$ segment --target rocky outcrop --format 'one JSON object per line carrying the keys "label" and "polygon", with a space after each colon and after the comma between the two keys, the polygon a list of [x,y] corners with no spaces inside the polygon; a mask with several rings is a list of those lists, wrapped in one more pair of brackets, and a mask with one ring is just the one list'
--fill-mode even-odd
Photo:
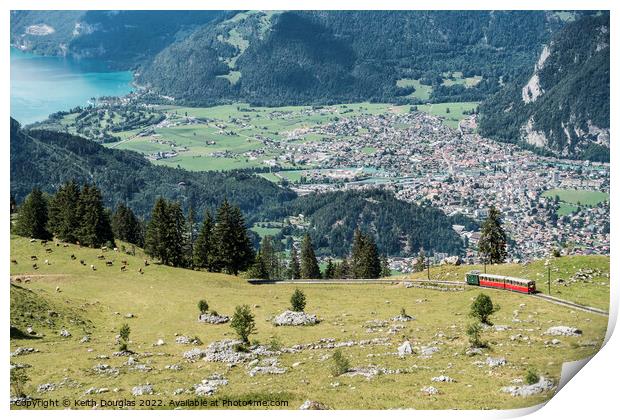
{"label": "rocky outcrop", "polygon": [[291,326],[310,325],[314,325],[320,322],[316,315],[312,315],[301,312],[296,312],[288,310],[272,319],[273,324],[277,326]]}

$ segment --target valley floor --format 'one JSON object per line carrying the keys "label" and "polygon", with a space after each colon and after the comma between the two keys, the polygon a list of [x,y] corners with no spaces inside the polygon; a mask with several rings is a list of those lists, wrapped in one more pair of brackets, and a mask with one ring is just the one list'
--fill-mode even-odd
{"label": "valley floor", "polygon": [[[154,264],[144,267],[144,255],[131,256],[115,251],[104,252],[105,260],[114,262],[110,268],[96,256],[103,252],[74,246],[51,246],[52,252],[46,254],[44,245],[13,236],[11,245],[11,311],[11,325],[23,333],[31,326],[39,338],[11,338],[11,351],[29,347],[38,351],[11,356],[11,363],[30,365],[25,370],[30,380],[25,386],[26,393],[34,398],[79,399],[145,401],[162,401],[160,408],[172,408],[170,402],[196,398],[195,387],[205,380],[212,385],[215,377],[224,378],[210,399],[288,401],[288,406],[262,407],[295,409],[310,399],[336,409],[380,409],[403,408],[428,409],[495,409],[525,407],[541,403],[552,396],[553,390],[526,397],[514,397],[500,388],[518,385],[529,368],[558,384],[562,363],[592,356],[601,346],[607,326],[607,317],[566,308],[528,296],[492,290],[483,290],[502,308],[491,318],[495,326],[485,328],[482,338],[490,343],[479,355],[465,356],[468,345],[465,329],[473,321],[467,316],[472,299],[481,291],[473,287],[443,291],[416,287],[406,288],[401,284],[367,285],[252,285],[238,277],[166,267]],[[235,338],[229,324],[213,325],[198,322],[197,301],[204,298],[218,313],[231,316],[236,305],[248,304],[256,317],[257,333],[251,337],[261,343],[252,356],[232,367],[223,362],[189,361],[183,354],[197,347],[203,351],[213,342]],[[270,320],[290,306],[289,298],[296,286],[302,288],[308,300],[306,312],[315,314],[322,320],[319,325],[302,327],[275,327]],[[123,322],[132,327],[129,348],[135,352],[132,357],[113,355],[119,350],[114,340]],[[351,373],[335,377],[330,372],[336,347],[350,360]],[[553,326],[570,326],[584,332],[578,336],[550,336],[546,331]],[[414,353],[399,357],[396,349],[409,339]],[[604,266],[605,262],[583,259],[575,269]],[[135,387],[151,384],[153,393],[140,396],[134,396]],[[391,320],[403,309],[416,319],[407,322]],[[181,336],[200,339],[205,344],[178,344]],[[433,382],[431,378],[450,376],[454,382]],[[121,273],[119,261],[127,259],[129,270]],[[38,270],[32,270],[31,256],[38,256]],[[432,386],[439,392],[431,395],[421,389]],[[71,333],[69,337],[59,336],[62,328]],[[504,357],[505,364],[489,366]],[[578,287],[603,287],[594,283]]]}

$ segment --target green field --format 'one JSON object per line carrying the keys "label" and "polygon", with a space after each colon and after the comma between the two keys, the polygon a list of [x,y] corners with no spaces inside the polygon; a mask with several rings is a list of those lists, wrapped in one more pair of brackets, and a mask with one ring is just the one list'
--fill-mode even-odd
{"label": "green field", "polygon": [[609,193],[606,193],[598,191],[583,190],[565,189],[554,189],[543,192],[542,197],[554,197],[558,196],[560,201],[571,204],[589,206],[594,206],[605,201],[609,201]]}
{"label": "green field", "polygon": [[463,77],[463,72],[454,72],[451,74],[444,74],[445,79],[443,80],[442,85],[447,86],[451,86],[457,84],[463,85],[468,88],[475,86],[482,80],[482,76]]}
{"label": "green field", "polygon": [[460,103],[443,103],[423,105],[418,105],[418,110],[444,118],[444,123],[449,126],[456,129],[460,120],[461,120],[468,115],[464,112],[469,112],[476,109],[479,103],[477,102],[462,102]]}
{"label": "green field", "polygon": [[[26,394],[39,398],[81,398],[89,387],[108,389],[94,398],[138,400],[161,399],[165,401],[195,398],[191,387],[218,372],[229,381],[212,397],[276,399],[286,399],[294,410],[309,398],[336,408],[494,409],[524,407],[540,403],[552,396],[548,393],[527,397],[513,397],[499,390],[532,369],[558,383],[562,362],[590,357],[600,347],[607,327],[607,318],[566,308],[528,296],[494,290],[483,290],[502,308],[490,318],[497,325],[506,325],[508,330],[487,328],[482,337],[491,344],[480,356],[464,356],[467,343],[464,330],[471,321],[466,315],[472,299],[481,291],[473,287],[456,292],[404,287],[400,284],[368,285],[300,285],[307,297],[307,312],[317,314],[323,322],[313,327],[274,327],[269,320],[287,308],[294,285],[252,286],[240,278],[155,265],[144,266],[140,249],[136,257],[110,251],[102,253],[115,265],[107,268],[96,256],[102,251],[76,247],[53,247],[48,255],[40,243],[11,237],[11,276],[11,325],[23,331],[30,325],[43,338],[35,339],[11,338],[11,352],[20,347],[35,347],[38,352],[12,357],[12,363],[28,364]],[[231,368],[222,362],[186,362],[182,354],[195,347],[205,348],[214,341],[233,338],[231,326],[198,323],[197,300],[207,298],[210,308],[231,316],[236,305],[248,304],[256,316],[257,332],[252,338],[277,349],[332,338],[337,342],[382,339],[384,344],[354,344],[340,348],[353,368],[375,366],[393,370],[369,379],[363,377],[333,376],[330,371],[332,348],[309,349],[272,355],[285,370],[285,374],[249,376],[246,362]],[[123,322],[131,327],[129,348],[135,352],[136,365],[127,365],[128,356],[115,356],[115,336]],[[559,337],[560,343],[551,347],[544,344],[552,338],[544,334],[547,328],[558,325],[573,326],[584,331],[580,337]],[[603,267],[608,271],[608,258],[567,259],[566,268]],[[155,394],[136,398],[130,391],[135,385],[152,383]],[[400,358],[393,353],[408,338],[417,353]],[[174,343],[176,334],[200,338],[204,345],[185,345]],[[388,321],[403,308],[417,319],[404,323]],[[92,367],[103,363],[118,371],[116,375],[95,374]],[[507,358],[507,365],[491,368],[485,364],[487,356]],[[439,350],[428,358],[419,356],[423,346],[436,346]],[[455,379],[452,383],[433,383],[430,378],[445,374]],[[386,319],[387,326],[368,331],[367,322]],[[426,396],[420,388],[432,385],[439,390],[438,395]],[[37,390],[39,384],[54,383],[55,389],[45,393]],[[40,268],[35,273],[29,258],[38,255]],[[119,272],[121,259],[128,260],[128,272]],[[62,327],[72,332],[68,339],[58,336]],[[389,326],[402,325],[394,334],[388,333]],[[506,266],[506,273],[517,272],[518,267]],[[158,348],[152,345],[160,338],[166,343]],[[440,272],[445,276],[454,269],[446,267]],[[510,339],[517,333],[530,338]],[[492,270],[503,273],[505,268],[499,265]],[[86,333],[91,342],[79,342]],[[181,371],[166,368],[177,363]],[[524,269],[536,271],[534,263]],[[142,365],[148,372],[137,370],[137,365]],[[262,363],[270,357],[258,356]],[[512,322],[515,315],[523,322]],[[43,264],[42,259],[49,259],[50,265]]]}
{"label": "green field", "polygon": [[422,100],[429,100],[433,90],[432,86],[426,85],[421,84],[418,79],[399,79],[396,83],[398,87],[413,87],[416,91],[406,96],[409,97],[416,98]]}

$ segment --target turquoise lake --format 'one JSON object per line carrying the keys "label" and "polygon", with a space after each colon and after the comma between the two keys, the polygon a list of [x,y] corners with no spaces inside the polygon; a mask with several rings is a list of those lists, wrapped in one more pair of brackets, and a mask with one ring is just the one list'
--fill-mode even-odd
{"label": "turquoise lake", "polygon": [[27,124],[46,119],[49,114],[63,110],[67,110],[80,105],[87,105],[90,98],[105,96],[122,96],[132,91],[132,73],[128,71],[116,72],[107,71],[104,63],[90,59],[77,59],[58,57],[44,57],[24,52],[12,47],[10,56],[11,66],[11,87],[10,98],[11,116],[23,124]]}

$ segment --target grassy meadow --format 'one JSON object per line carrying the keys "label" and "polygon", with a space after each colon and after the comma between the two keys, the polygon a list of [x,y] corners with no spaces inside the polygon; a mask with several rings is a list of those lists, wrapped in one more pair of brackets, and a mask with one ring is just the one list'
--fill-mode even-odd
{"label": "grassy meadow", "polygon": [[[296,409],[308,398],[337,409],[402,408],[429,409],[492,409],[525,407],[545,401],[551,393],[519,398],[499,391],[524,375],[531,368],[558,383],[562,363],[589,357],[600,347],[607,327],[607,318],[557,305],[528,296],[492,290],[483,290],[502,308],[490,318],[494,323],[508,328],[486,328],[482,338],[490,343],[481,355],[471,357],[464,354],[468,344],[464,329],[472,321],[467,315],[472,300],[481,290],[472,287],[450,292],[415,287],[405,288],[402,284],[366,285],[299,285],[307,296],[306,312],[318,315],[322,322],[314,327],[274,327],[269,319],[287,309],[295,285],[251,285],[239,277],[153,265],[146,266],[140,249],[135,257],[111,250],[102,254],[115,265],[108,267],[96,257],[103,252],[75,246],[53,246],[49,255],[39,242],[31,243],[27,238],[11,237],[11,300],[11,324],[24,332],[29,325],[43,338],[11,339],[11,352],[20,347],[35,347],[39,352],[11,357],[12,363],[28,363],[26,393],[36,398],[85,398],[85,391],[92,387],[109,389],[93,398],[140,400],[147,399],[177,400],[195,397],[190,388],[216,372],[229,380],[212,398],[255,398],[288,400],[290,408]],[[381,374],[373,378],[333,376],[330,370],[334,349],[318,349],[277,355],[279,365],[287,369],[285,374],[249,376],[246,364],[232,367],[216,362],[185,362],[182,354],[195,347],[206,348],[211,342],[235,337],[229,324],[213,325],[198,322],[197,302],[204,297],[219,314],[232,315],[236,305],[248,304],[256,317],[257,333],[250,338],[282,348],[332,338],[337,342],[385,338],[385,345],[355,345],[340,348],[353,368],[373,366],[389,369],[407,369],[407,373]],[[137,353],[135,357],[152,370],[143,373],[125,364],[129,358],[112,356],[118,349],[113,340],[125,321],[131,328],[129,348]],[[551,346],[544,344],[553,337],[543,334],[550,326],[568,325],[584,331],[580,337],[558,337],[561,343]],[[609,259],[585,257],[566,261],[565,270],[587,267],[609,270]],[[571,292],[575,298],[592,288],[590,303],[602,307],[606,288],[590,282]],[[433,270],[433,278],[460,279],[467,266]],[[135,398],[131,392],[133,386],[152,383],[155,395]],[[93,367],[102,362],[120,370],[117,376],[94,374]],[[400,358],[393,352],[408,338],[417,353]],[[201,338],[203,346],[175,344],[175,334]],[[416,319],[407,323],[390,321],[403,308]],[[506,357],[507,365],[491,368],[484,363],[487,357]],[[519,274],[519,266],[489,266],[501,274]],[[436,346],[440,350],[427,358],[419,356],[421,347]],[[451,376],[456,382],[435,384],[430,378],[442,375]],[[366,324],[373,320],[387,321],[386,326],[370,331]],[[56,383],[54,391],[38,392],[39,384]],[[440,393],[427,396],[420,388],[433,385]],[[523,268],[529,276],[541,270],[533,263]],[[32,270],[31,255],[38,256],[39,270]],[[58,336],[62,327],[72,332],[69,338]],[[120,260],[128,261],[128,271],[120,272]],[[165,368],[173,363],[182,366],[180,372]],[[81,343],[79,339],[88,334],[91,342]],[[568,300],[570,286],[564,289],[562,296]],[[403,326],[392,334],[388,332],[394,325]],[[164,346],[152,346],[159,339],[165,340]]]}

